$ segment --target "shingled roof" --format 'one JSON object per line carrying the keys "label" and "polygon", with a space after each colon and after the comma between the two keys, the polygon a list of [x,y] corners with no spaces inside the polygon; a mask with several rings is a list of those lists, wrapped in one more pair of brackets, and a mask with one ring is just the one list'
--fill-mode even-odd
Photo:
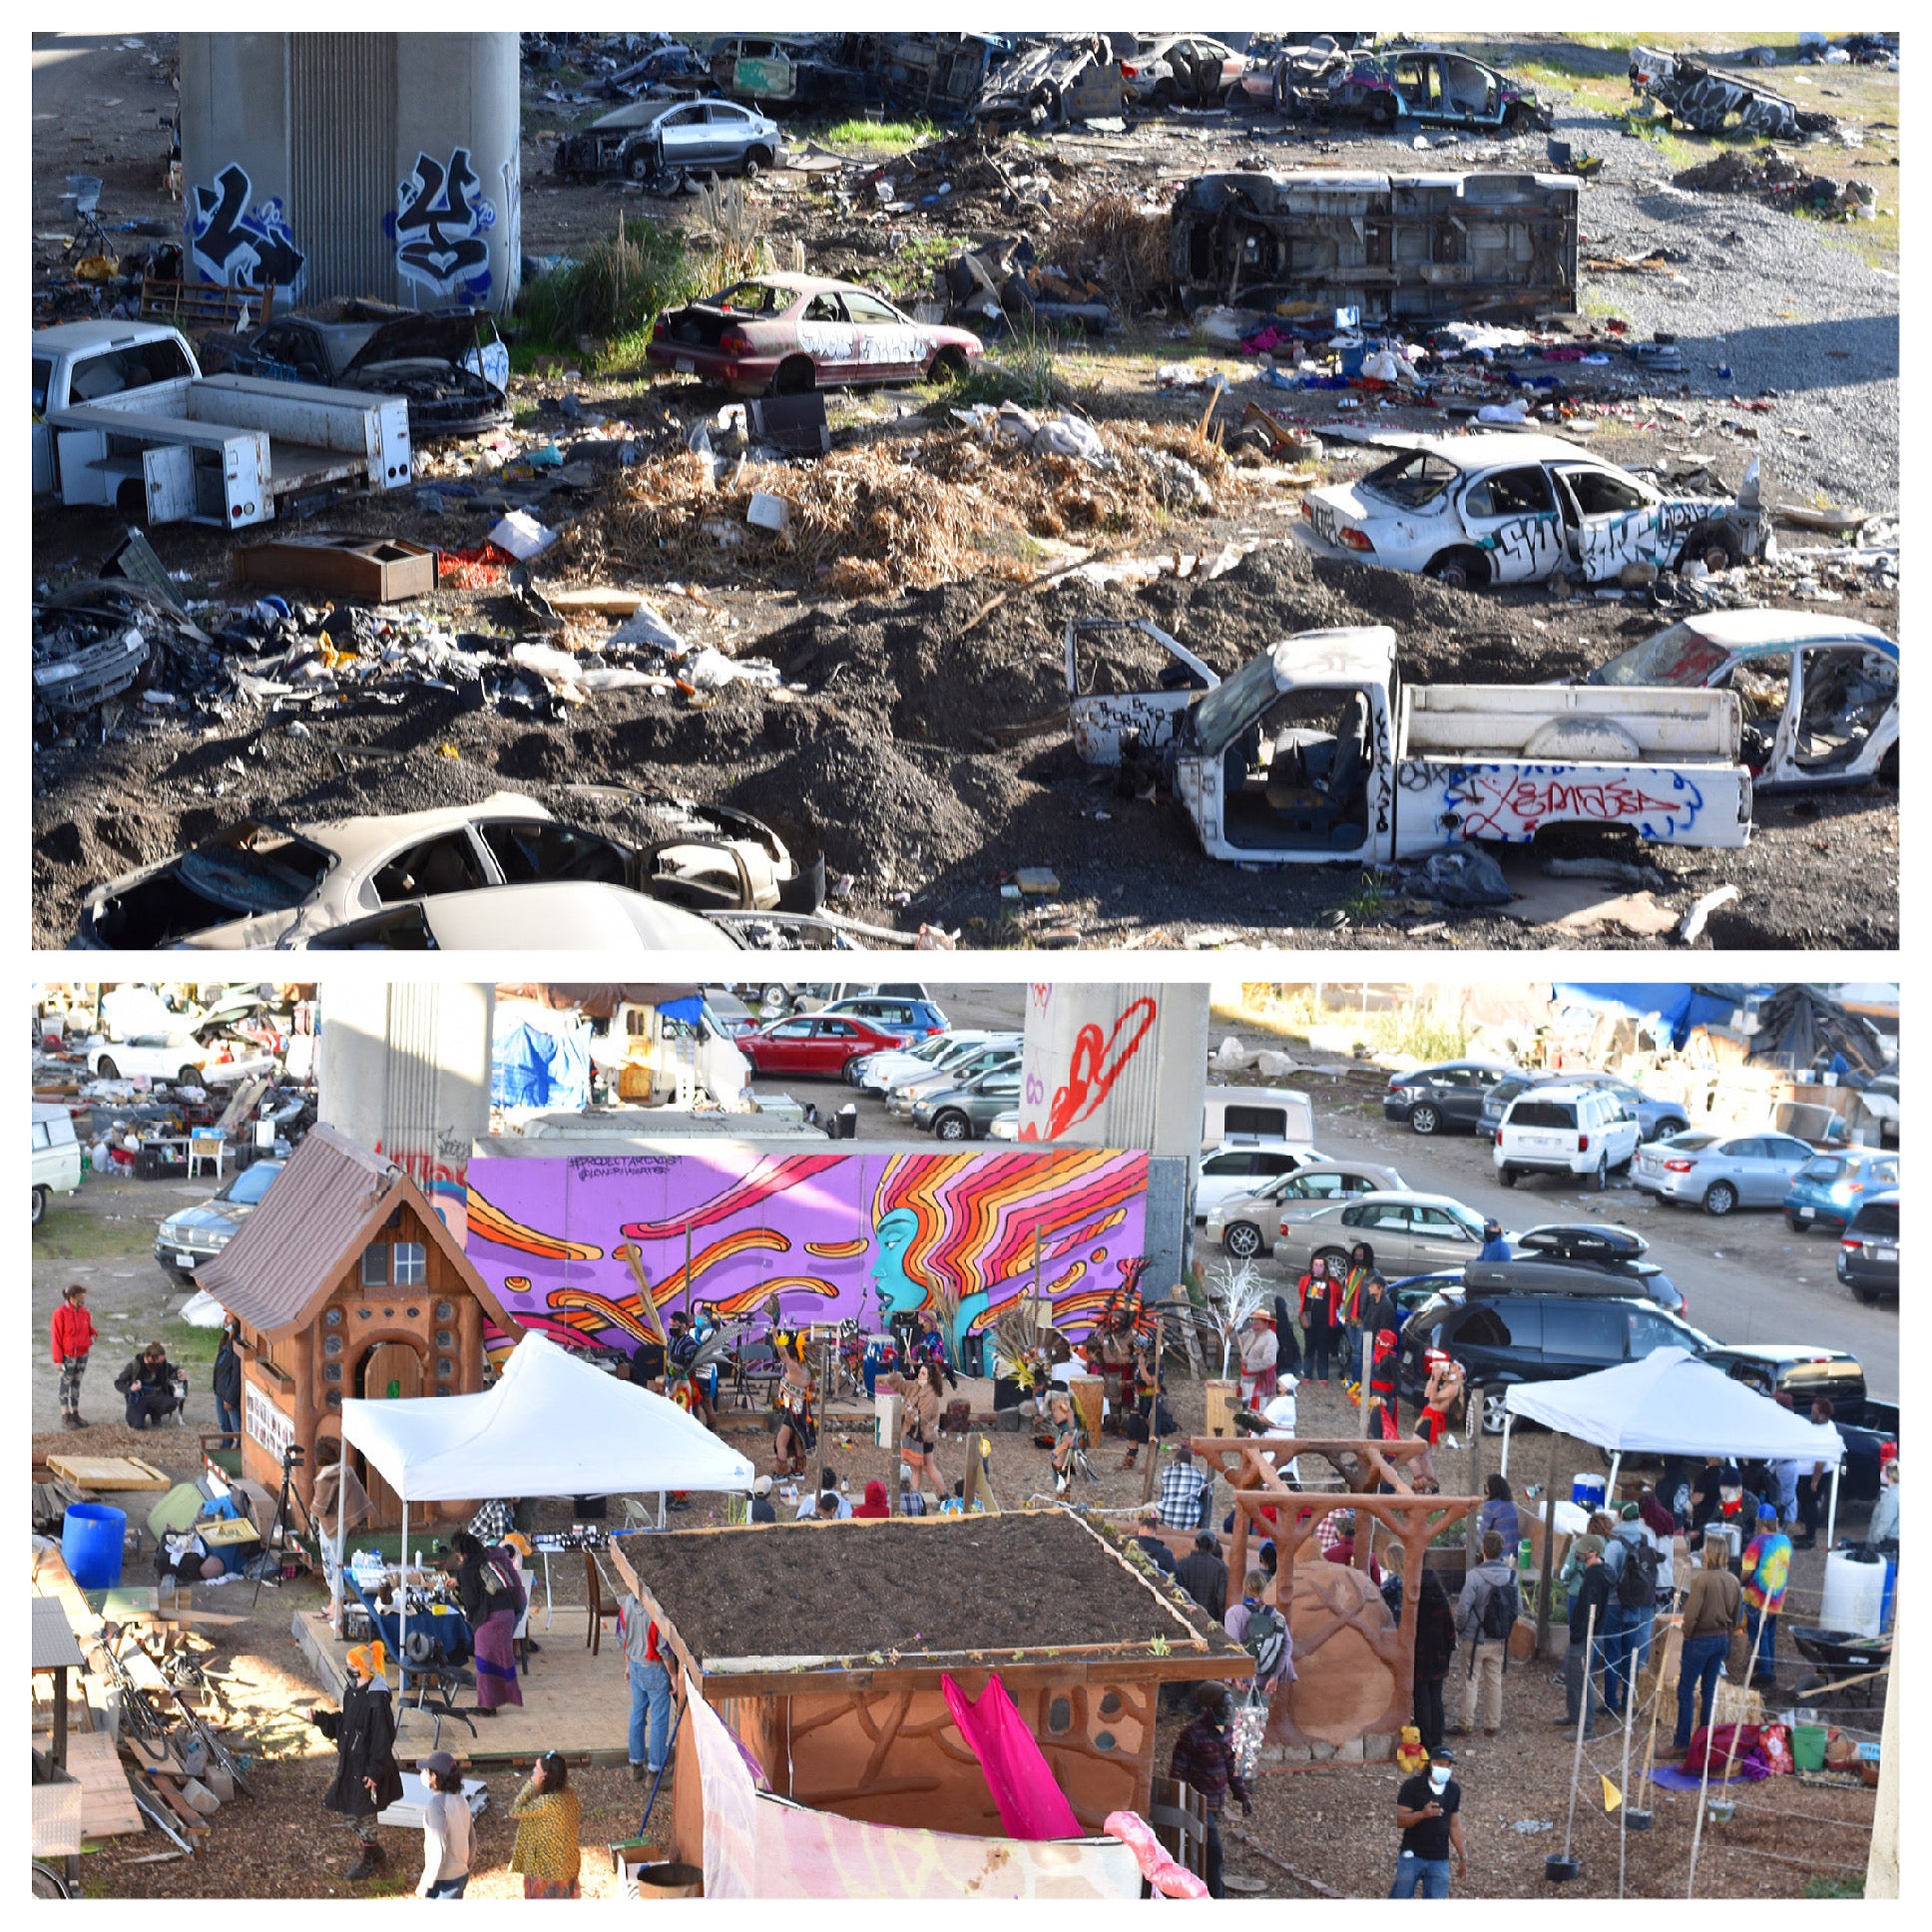
{"label": "shingled roof", "polygon": [[521,1333],[406,1171],[329,1127],[317,1125],[306,1135],[269,1191],[200,1277],[210,1295],[250,1327],[274,1339],[303,1327],[398,1205],[413,1207],[430,1239],[444,1251],[493,1320],[513,1337]]}

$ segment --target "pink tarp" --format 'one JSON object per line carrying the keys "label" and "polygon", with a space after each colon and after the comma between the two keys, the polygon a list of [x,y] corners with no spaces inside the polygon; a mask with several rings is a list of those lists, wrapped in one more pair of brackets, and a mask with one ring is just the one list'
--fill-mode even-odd
{"label": "pink tarp", "polygon": [[968,1697],[949,1674],[942,1678],[943,1694],[958,1730],[978,1760],[1008,1835],[1031,1841],[1080,1836],[1081,1825],[1038,1745],[997,1674],[993,1674],[977,1703]]}
{"label": "pink tarp", "polygon": [[951,1898],[1139,1899],[1142,1872],[1133,1848],[1113,1837],[1040,1842],[871,1824],[812,1809],[759,1790],[733,1735],[694,1686],[688,1684],[688,1722],[693,1723],[703,1787],[705,1896],[709,1898],[923,1899]]}

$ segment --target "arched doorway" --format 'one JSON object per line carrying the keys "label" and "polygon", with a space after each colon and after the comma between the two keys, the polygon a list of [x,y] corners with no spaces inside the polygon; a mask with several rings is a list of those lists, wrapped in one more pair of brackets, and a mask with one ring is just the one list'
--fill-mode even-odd
{"label": "arched doorway", "polygon": [[[373,1400],[414,1398],[422,1394],[423,1362],[416,1349],[405,1341],[391,1340],[378,1343],[367,1352],[355,1374],[355,1395]],[[401,1499],[359,1453],[356,1465],[371,1504],[370,1527],[387,1529],[401,1525]]]}

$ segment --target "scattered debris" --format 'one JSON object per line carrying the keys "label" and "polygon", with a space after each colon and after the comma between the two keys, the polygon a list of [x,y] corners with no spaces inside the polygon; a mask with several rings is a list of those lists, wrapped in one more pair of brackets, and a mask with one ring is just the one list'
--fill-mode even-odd
{"label": "scattered debris", "polygon": [[1701,934],[1710,914],[1719,908],[1736,900],[1741,896],[1739,887],[1733,883],[1726,883],[1699,897],[1685,915],[1678,931],[1680,942],[1687,944],[1693,943]]}

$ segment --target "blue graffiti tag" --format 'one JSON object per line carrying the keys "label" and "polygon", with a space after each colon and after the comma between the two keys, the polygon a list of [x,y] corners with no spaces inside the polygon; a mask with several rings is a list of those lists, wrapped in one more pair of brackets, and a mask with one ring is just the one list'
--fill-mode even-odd
{"label": "blue graffiti tag", "polygon": [[206,281],[222,285],[265,290],[271,286],[293,291],[301,278],[306,256],[295,244],[279,198],[266,198],[257,206],[250,208],[251,182],[245,170],[233,162],[221,171],[213,186],[196,184],[185,206],[185,227],[192,258]]}
{"label": "blue graffiti tag", "polygon": [[1695,822],[1704,802],[1700,788],[1679,771],[1657,770],[1638,776],[1587,765],[1497,763],[1460,766],[1444,774],[1444,802],[1458,818],[1461,835],[1527,843],[1545,823],[1567,822],[1624,824],[1650,840],[1666,840],[1680,835]]}
{"label": "blue graffiti tag", "polygon": [[426,153],[419,153],[413,174],[398,185],[396,212],[384,220],[395,245],[397,269],[402,276],[446,297],[458,294],[478,303],[487,301],[491,287],[488,235],[498,220],[495,204],[477,192],[480,186],[467,148],[453,148],[447,168]]}

